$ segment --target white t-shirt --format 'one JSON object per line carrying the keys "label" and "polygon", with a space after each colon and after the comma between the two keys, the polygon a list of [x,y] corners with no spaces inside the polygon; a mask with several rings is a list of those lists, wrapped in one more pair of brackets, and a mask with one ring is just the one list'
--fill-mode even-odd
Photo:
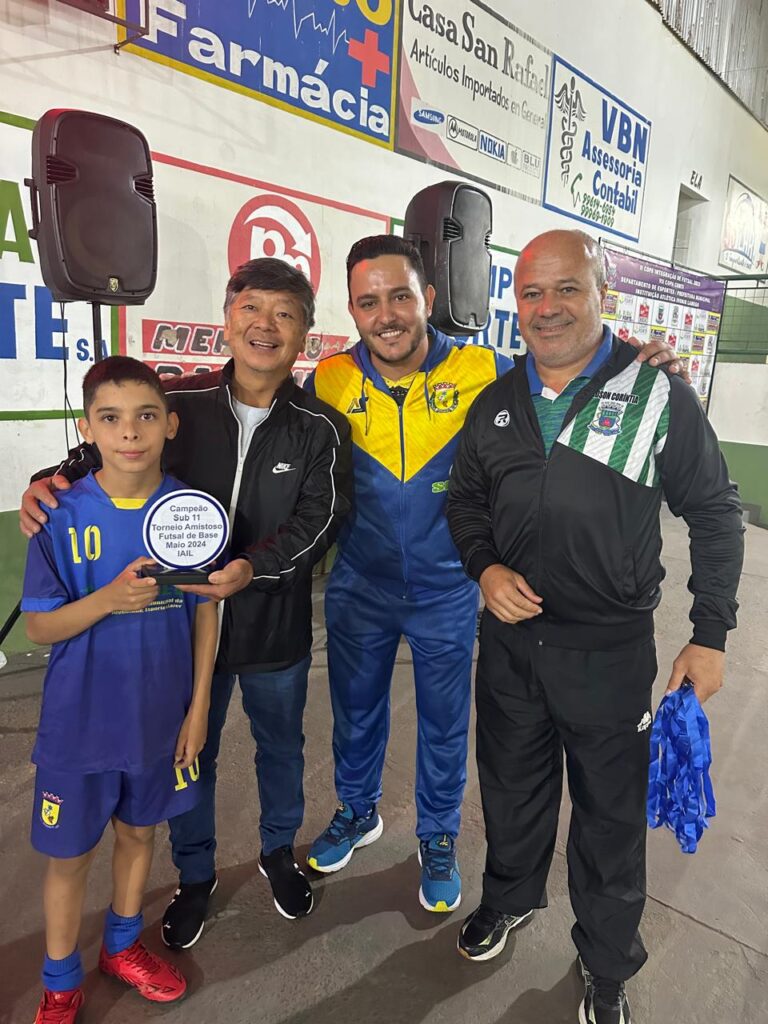
{"label": "white t-shirt", "polygon": [[248,449],[253,431],[262,423],[269,413],[269,408],[255,407],[244,404],[233,397],[233,405],[234,411],[241,425],[240,440],[240,458],[244,456]]}

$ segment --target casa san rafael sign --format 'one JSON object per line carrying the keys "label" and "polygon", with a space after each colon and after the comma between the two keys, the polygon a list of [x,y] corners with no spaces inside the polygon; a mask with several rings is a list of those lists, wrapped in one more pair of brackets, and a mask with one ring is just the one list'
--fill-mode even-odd
{"label": "casa san rafael sign", "polygon": [[503,16],[508,5],[495,4],[496,10],[479,0],[404,0],[403,4],[396,150],[538,204],[541,200],[552,63],[551,52]]}

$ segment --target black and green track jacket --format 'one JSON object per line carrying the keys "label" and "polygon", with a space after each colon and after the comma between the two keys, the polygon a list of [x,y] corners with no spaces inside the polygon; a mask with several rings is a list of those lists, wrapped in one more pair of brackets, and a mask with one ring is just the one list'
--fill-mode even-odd
{"label": "black and green track jacket", "polygon": [[447,510],[450,529],[468,575],[477,580],[487,567],[498,562],[522,574],[543,601],[543,614],[522,624],[551,645],[583,649],[610,649],[637,644],[653,635],[653,611],[660,601],[660,585],[665,573],[660,560],[662,542],[659,517],[662,496],[673,513],[686,521],[690,536],[693,643],[723,650],[727,631],[736,626],[736,592],[743,559],[742,507],[712,428],[693,389],[679,379],[635,360],[637,351],[614,337],[611,355],[573,401],[550,455],[547,459],[526,373],[526,356],[516,357],[514,369],[486,388],[470,409],[452,472]]}

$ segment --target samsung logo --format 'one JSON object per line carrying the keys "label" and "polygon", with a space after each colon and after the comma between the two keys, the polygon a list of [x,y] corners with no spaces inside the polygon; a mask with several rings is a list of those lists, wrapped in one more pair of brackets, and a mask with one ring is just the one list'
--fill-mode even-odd
{"label": "samsung logo", "polygon": [[413,112],[413,119],[423,124],[438,125],[442,124],[445,120],[445,115],[439,111],[427,108],[421,108]]}

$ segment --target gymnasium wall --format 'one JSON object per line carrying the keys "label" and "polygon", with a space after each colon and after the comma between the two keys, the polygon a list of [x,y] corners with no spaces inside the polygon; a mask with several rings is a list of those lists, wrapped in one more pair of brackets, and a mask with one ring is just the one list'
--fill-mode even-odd
{"label": "gymnasium wall", "polygon": [[[23,550],[15,524],[19,496],[31,471],[59,460],[65,451],[64,368],[70,404],[77,411],[81,378],[93,359],[88,306],[54,307],[40,277],[35,243],[27,239],[31,211],[23,179],[30,174],[30,139],[35,120],[49,108],[74,106],[129,120],[145,134],[153,150],[159,231],[158,287],[146,305],[117,313],[108,321],[112,347],[165,368],[197,371],[226,359],[221,339],[223,289],[231,267],[249,256],[279,254],[307,270],[318,292],[318,322],[300,371],[307,373],[317,358],[349,343],[354,329],[346,310],[344,258],[351,243],[361,235],[397,229],[410,197],[426,185],[452,176],[477,181],[491,193],[494,204],[492,318],[481,340],[511,354],[521,350],[510,283],[515,253],[534,234],[555,226],[581,226],[604,239],[670,259],[681,185],[695,198],[687,263],[717,275],[730,177],[768,197],[768,137],[765,130],[662,24],[658,10],[643,0],[581,0],[533,5],[501,0],[227,0],[150,0],[151,33],[115,52],[119,29],[55,0],[0,0],[0,365],[4,384],[0,407],[0,443],[6,462],[0,481],[0,552],[6,571],[0,584],[0,618],[14,605]],[[743,383],[718,366],[712,419],[737,444],[744,433],[739,417],[727,415],[732,389]],[[760,410],[748,444],[768,443],[768,427]],[[136,19],[144,2],[125,0],[119,10]]]}

